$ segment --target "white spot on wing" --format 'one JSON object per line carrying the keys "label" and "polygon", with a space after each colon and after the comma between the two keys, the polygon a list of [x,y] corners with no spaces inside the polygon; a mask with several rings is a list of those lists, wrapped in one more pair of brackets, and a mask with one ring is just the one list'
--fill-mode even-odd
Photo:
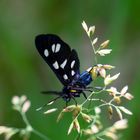
{"label": "white spot on wing", "polygon": [[47,49],[44,50],[44,54],[47,58],[49,55],[49,53]]}
{"label": "white spot on wing", "polygon": [[55,44],[52,45],[52,52],[56,53],[59,52],[61,46],[58,42],[55,46]]}
{"label": "white spot on wing", "polygon": [[71,73],[72,77],[75,73],[74,70],[72,70]]}
{"label": "white spot on wing", "polygon": [[55,44],[53,44],[52,47],[52,51],[55,52]]}
{"label": "white spot on wing", "polygon": [[69,77],[65,74],[64,73],[63,77],[66,81],[68,78]]}
{"label": "white spot on wing", "polygon": [[56,60],[53,64],[53,66],[55,69],[59,69],[59,66],[57,61]]}
{"label": "white spot on wing", "polygon": [[65,59],[65,61],[59,66],[64,69],[65,66],[67,62],[67,59]]}
{"label": "white spot on wing", "polygon": [[71,68],[73,68],[75,63],[75,61],[74,59],[71,63]]}
{"label": "white spot on wing", "polygon": [[61,46],[58,42],[58,44],[56,44],[55,53],[58,52],[59,52]]}

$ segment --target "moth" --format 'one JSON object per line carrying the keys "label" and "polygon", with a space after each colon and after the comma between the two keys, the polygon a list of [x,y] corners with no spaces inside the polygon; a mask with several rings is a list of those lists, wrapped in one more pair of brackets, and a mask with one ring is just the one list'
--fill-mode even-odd
{"label": "moth", "polygon": [[82,93],[84,97],[87,98],[85,91],[87,91],[91,92],[91,87],[88,87],[88,86],[93,80],[92,75],[93,67],[88,68],[87,70],[81,73],[80,72],[80,64],[77,52],[76,53],[75,49],[71,49],[68,44],[64,42],[61,38],[56,35],[52,34],[42,34],[35,37],[35,44],[37,49],[39,53],[50,67],[53,71],[57,77],[63,85],[63,87],[62,91],[49,91],[44,93],[49,93],[58,95],[58,97],[53,100],[53,101],[61,97],[66,101],[67,104],[72,98],[76,103],[75,97],[80,97],[80,96]]}

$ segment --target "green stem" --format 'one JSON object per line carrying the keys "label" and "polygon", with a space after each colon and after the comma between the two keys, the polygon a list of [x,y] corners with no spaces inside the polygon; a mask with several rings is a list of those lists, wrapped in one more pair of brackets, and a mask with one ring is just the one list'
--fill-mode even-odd
{"label": "green stem", "polygon": [[105,133],[110,129],[108,128],[107,128],[105,129],[99,133],[94,136],[97,138],[101,138],[101,140],[105,140],[102,138],[101,137],[105,135]]}
{"label": "green stem", "polygon": [[31,126],[27,118],[25,113],[23,112],[21,112],[21,116],[22,116],[24,123],[25,121],[26,126],[30,126],[31,128]]}
{"label": "green stem", "polygon": [[28,128],[28,132],[29,131],[37,135],[41,138],[45,140],[49,140],[49,138],[48,138],[44,135],[38,131],[33,128],[29,122],[26,116],[25,112],[20,112],[24,122],[26,124],[26,128]]}
{"label": "green stem", "polygon": [[95,47],[94,46],[92,43],[92,39],[89,37],[93,50],[94,54],[95,62],[95,64],[97,64],[97,60]]}
{"label": "green stem", "polygon": [[97,139],[102,140],[106,140],[102,138],[100,138],[102,137],[97,137]]}
{"label": "green stem", "polygon": [[103,88],[103,89],[97,92],[92,92],[87,98],[81,105],[82,106],[91,98],[89,97],[93,97],[91,96],[96,93],[96,94],[99,93],[100,93],[105,90],[106,87]]}
{"label": "green stem", "polygon": [[41,138],[45,140],[49,140],[50,139],[38,131],[34,129],[33,128],[32,132]]}

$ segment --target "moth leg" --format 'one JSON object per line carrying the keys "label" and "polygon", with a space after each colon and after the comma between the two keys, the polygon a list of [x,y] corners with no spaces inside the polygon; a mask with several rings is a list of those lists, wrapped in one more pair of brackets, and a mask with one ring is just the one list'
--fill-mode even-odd
{"label": "moth leg", "polygon": [[74,101],[76,106],[77,106],[77,102],[75,98],[74,97],[73,95],[72,98]]}
{"label": "moth leg", "polygon": [[93,89],[95,88],[89,86],[85,88],[90,89],[94,90]]}
{"label": "moth leg", "polygon": [[68,102],[70,101],[66,101],[66,106],[65,109],[68,105]]}
{"label": "moth leg", "polygon": [[68,102],[69,104],[71,97],[73,99],[77,107],[77,102],[74,97],[75,96],[71,95],[70,96],[69,100],[66,100],[66,108],[68,106]]}
{"label": "moth leg", "polygon": [[77,102],[75,98],[72,94],[71,92],[70,95],[71,99],[72,98],[76,105],[77,107]]}
{"label": "moth leg", "polygon": [[87,98],[87,97],[85,93],[86,92],[82,92],[82,93],[85,98],[86,100]]}

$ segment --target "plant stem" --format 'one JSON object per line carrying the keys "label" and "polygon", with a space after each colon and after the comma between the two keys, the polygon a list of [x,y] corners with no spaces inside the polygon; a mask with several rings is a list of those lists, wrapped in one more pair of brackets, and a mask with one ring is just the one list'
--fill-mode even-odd
{"label": "plant stem", "polygon": [[97,60],[95,47],[94,46],[92,43],[92,39],[89,37],[93,50],[94,54],[95,62],[95,64],[97,64]]}
{"label": "plant stem", "polygon": [[81,105],[82,106],[91,98],[89,97],[93,97],[91,96],[96,93],[100,93],[105,90],[106,87],[103,88],[103,89],[97,92],[95,92],[93,91],[87,98]]}
{"label": "plant stem", "polygon": [[26,116],[25,112],[21,112],[23,111],[20,112],[24,122],[25,122],[26,126],[27,129],[28,127],[28,131],[33,133],[37,135],[41,138],[45,140],[49,140],[49,138],[48,138],[44,135],[38,131],[33,128],[29,122]]}
{"label": "plant stem", "polygon": [[41,138],[45,140],[49,140],[50,139],[38,131],[34,129],[33,128],[32,132],[37,135]]}
{"label": "plant stem", "polygon": [[31,126],[27,118],[25,113],[24,112],[20,112],[24,122],[25,122],[26,126],[30,126],[31,128]]}

